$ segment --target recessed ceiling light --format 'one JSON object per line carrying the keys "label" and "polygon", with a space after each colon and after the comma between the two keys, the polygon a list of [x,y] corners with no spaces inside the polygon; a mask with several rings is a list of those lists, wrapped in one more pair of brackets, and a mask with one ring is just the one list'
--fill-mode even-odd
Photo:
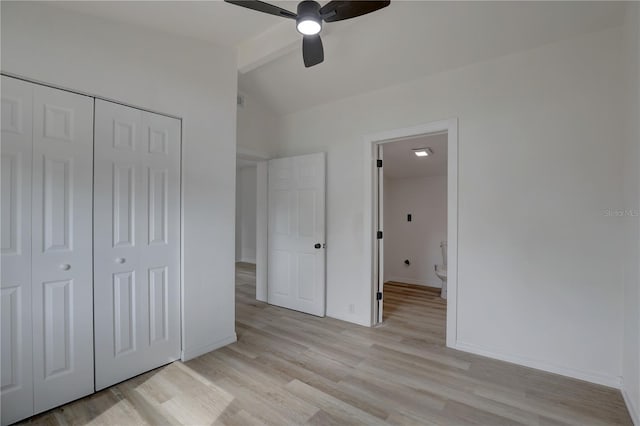
{"label": "recessed ceiling light", "polygon": [[432,148],[415,148],[417,149],[413,149],[415,155],[419,157],[426,157],[434,153],[433,152],[431,149]]}

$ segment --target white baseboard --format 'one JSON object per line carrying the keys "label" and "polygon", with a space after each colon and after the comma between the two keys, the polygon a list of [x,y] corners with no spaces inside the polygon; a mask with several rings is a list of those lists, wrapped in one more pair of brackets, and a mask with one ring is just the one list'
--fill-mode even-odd
{"label": "white baseboard", "polygon": [[629,396],[625,389],[623,380],[622,385],[621,392],[628,411],[630,415],[635,426],[640,426],[640,418],[638,408],[635,402]]}
{"label": "white baseboard", "polygon": [[253,258],[249,257],[243,257],[238,261],[240,262],[254,264],[256,264],[256,259],[254,256]]}
{"label": "white baseboard", "polygon": [[490,350],[479,347],[475,345],[457,341],[453,347],[455,349],[483,356],[524,366],[585,381],[614,388],[621,389],[622,382],[621,377],[559,366],[545,361],[541,361],[513,355],[507,355],[494,352]]}
{"label": "white baseboard", "polygon": [[182,362],[195,358],[204,354],[228,345],[237,341],[237,336],[234,331],[233,335],[223,339],[221,339],[208,345],[197,348],[191,349],[187,349],[183,350],[181,358]]}
{"label": "white baseboard", "polygon": [[385,281],[391,281],[403,283],[408,284],[424,286],[436,288],[441,288],[443,284],[439,283],[435,284],[425,282],[425,281],[418,280],[411,278],[393,276],[385,279]]}

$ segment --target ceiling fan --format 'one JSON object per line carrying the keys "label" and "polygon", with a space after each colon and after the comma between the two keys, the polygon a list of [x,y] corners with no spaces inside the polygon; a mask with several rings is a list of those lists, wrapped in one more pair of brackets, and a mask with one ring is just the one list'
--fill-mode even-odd
{"label": "ceiling fan", "polygon": [[305,0],[300,2],[297,7],[297,14],[271,4],[256,0],[225,0],[226,2],[265,13],[296,20],[296,28],[303,36],[303,56],[305,67],[311,67],[324,61],[324,52],[322,42],[319,34],[322,28],[322,22],[333,22],[361,16],[383,8],[390,4],[390,0],[372,1],[357,0],[351,1],[332,1],[321,7],[318,2],[311,0]]}

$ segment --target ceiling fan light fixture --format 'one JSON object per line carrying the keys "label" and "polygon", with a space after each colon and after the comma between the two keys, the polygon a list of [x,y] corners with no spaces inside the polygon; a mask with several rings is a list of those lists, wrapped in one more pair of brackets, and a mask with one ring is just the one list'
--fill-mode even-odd
{"label": "ceiling fan light fixture", "polygon": [[322,29],[323,22],[335,22],[354,18],[371,13],[388,6],[391,0],[331,0],[322,6],[316,0],[302,0],[297,4],[297,14],[261,0],[224,0],[225,2],[259,12],[284,18],[295,20],[297,31],[303,35],[302,46],[302,56],[306,69],[324,62],[324,50],[321,38],[319,34]]}
{"label": "ceiling fan light fixture", "polygon": [[319,12],[320,10],[320,4],[312,0],[306,0],[299,3],[297,9],[296,25],[298,32],[304,35],[315,35],[321,32],[322,26],[322,19]]}
{"label": "ceiling fan light fixture", "polygon": [[313,19],[306,18],[306,19],[297,21],[297,29],[301,34],[306,35],[315,35],[320,33],[322,27],[320,22]]}

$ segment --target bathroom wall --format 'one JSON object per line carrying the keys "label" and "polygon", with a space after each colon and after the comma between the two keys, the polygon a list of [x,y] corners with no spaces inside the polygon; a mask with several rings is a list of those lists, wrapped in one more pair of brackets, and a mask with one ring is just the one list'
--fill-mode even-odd
{"label": "bathroom wall", "polygon": [[236,178],[236,261],[256,263],[256,189],[257,179],[255,166],[242,167],[237,169]]}
{"label": "bathroom wall", "polygon": [[[434,272],[434,264],[442,264],[440,242],[447,240],[447,176],[424,177],[384,180],[384,281],[395,281],[441,288],[441,281]],[[407,213],[412,214],[412,222],[407,221]],[[411,262],[409,266],[404,264],[405,258]]]}

